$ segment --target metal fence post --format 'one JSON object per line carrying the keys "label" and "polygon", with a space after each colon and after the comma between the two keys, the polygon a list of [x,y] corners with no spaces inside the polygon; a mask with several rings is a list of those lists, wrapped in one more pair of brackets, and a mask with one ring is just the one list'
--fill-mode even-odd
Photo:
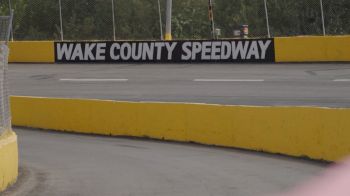
{"label": "metal fence post", "polygon": [[158,0],[158,9],[159,19],[160,33],[161,40],[163,40],[164,39],[163,34],[162,18],[161,10],[160,1],[161,0]]}
{"label": "metal fence post", "polygon": [[[11,20],[11,27],[10,31],[11,37],[11,41],[14,41],[13,28],[13,18]],[[15,12],[12,10],[12,5],[11,0],[8,1],[9,5],[9,10],[11,15],[12,13],[12,17],[13,17],[13,13],[11,12]]]}
{"label": "metal fence post", "polygon": [[212,39],[216,39],[215,32],[215,25],[214,20],[213,5],[212,0],[209,0],[208,4],[209,18],[211,25],[211,29]]}
{"label": "metal fence post", "polygon": [[60,21],[60,29],[61,41],[63,41],[64,40],[63,27],[62,13],[62,9],[61,0],[59,0],[59,7]]}
{"label": "metal fence post", "polygon": [[167,0],[166,9],[166,25],[165,40],[169,41],[172,40],[172,0]]}
{"label": "metal fence post", "polygon": [[271,38],[271,36],[269,22],[268,10],[267,5],[267,0],[264,0],[265,13],[266,17],[266,23],[268,35],[268,38]]}
{"label": "metal fence post", "polygon": [[323,4],[323,0],[320,0],[320,7],[321,11],[322,21],[323,35],[326,36],[325,22],[324,15]]}
{"label": "metal fence post", "polygon": [[115,13],[114,0],[111,0],[112,6],[112,15],[113,29],[113,40],[116,41],[116,34],[115,19]]}

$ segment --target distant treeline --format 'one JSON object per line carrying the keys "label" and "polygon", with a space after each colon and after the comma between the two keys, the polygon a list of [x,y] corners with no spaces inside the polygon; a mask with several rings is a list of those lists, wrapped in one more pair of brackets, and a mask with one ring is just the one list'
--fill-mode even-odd
{"label": "distant treeline", "polygon": [[[111,0],[62,0],[63,33],[66,40],[113,40],[112,13]],[[322,22],[320,0],[267,0],[268,14],[272,36],[313,35],[322,35]],[[15,10],[14,33],[15,40],[60,40],[59,0],[11,0],[11,7]],[[117,39],[127,40],[142,39],[160,39],[160,30],[157,0],[114,0],[115,7],[116,33]],[[249,25],[250,35],[254,37],[267,37],[267,24],[264,4],[264,0],[214,0],[214,17],[216,27],[221,29],[222,37],[228,38],[233,36],[233,30],[238,28],[243,24]],[[210,38],[210,23],[208,17],[208,0],[173,0],[173,38],[178,39],[203,39]],[[350,34],[350,0],[323,0],[326,34]],[[0,0],[0,11],[2,15],[8,13],[9,7],[8,0]],[[161,4],[162,22],[164,28],[165,22],[165,0],[160,0]]]}

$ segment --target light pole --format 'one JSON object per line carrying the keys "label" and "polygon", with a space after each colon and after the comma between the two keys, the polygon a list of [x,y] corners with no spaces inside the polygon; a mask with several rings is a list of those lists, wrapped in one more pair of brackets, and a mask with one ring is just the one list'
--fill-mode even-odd
{"label": "light pole", "polygon": [[167,0],[166,11],[166,25],[165,40],[169,41],[172,40],[172,32],[171,34],[172,29],[171,25],[172,21],[172,0]]}
{"label": "light pole", "polygon": [[164,39],[163,34],[162,18],[161,10],[160,1],[161,0],[158,0],[158,9],[159,19],[160,33],[161,40],[163,40]]}
{"label": "light pole", "polygon": [[61,0],[59,0],[59,7],[60,21],[60,29],[61,41],[65,40],[64,39],[63,28],[62,13],[62,7]]}
{"label": "light pole", "polygon": [[116,41],[116,34],[115,19],[115,11],[114,4],[114,0],[111,0],[112,10],[112,15],[113,29],[113,40]]}
{"label": "light pole", "polygon": [[268,9],[267,6],[267,0],[264,0],[264,4],[266,17],[266,22],[268,34],[268,38],[271,38],[270,30],[269,23]]}
{"label": "light pole", "polygon": [[213,11],[213,7],[212,0],[209,0],[208,4],[209,2],[208,10],[209,8],[209,19],[211,23],[211,29],[212,39],[215,39],[216,38],[215,33],[215,27],[214,20]]}
{"label": "light pole", "polygon": [[324,17],[323,2],[324,1],[320,0],[321,15],[322,19],[322,23],[323,35],[326,36],[325,21]]}
{"label": "light pole", "polygon": [[[11,30],[10,28],[11,36],[11,41],[15,40],[14,39],[13,30],[13,18],[11,21]],[[12,14],[13,15],[12,11],[13,13],[12,7],[11,0],[8,1],[9,5],[9,10],[11,15]]]}

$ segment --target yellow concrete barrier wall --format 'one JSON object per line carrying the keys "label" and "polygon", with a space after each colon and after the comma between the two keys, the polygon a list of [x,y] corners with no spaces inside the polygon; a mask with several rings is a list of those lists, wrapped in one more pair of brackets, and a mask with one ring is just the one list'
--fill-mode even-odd
{"label": "yellow concrete barrier wall", "polygon": [[275,38],[275,50],[276,62],[350,62],[350,36],[319,36],[321,37],[316,36],[314,37],[287,37]]}
{"label": "yellow concrete barrier wall", "polygon": [[255,107],[170,103],[139,103],[92,100],[21,97],[11,97],[13,118],[13,124],[19,126],[66,131],[107,135],[146,137],[187,142],[192,141],[204,144],[232,147],[283,154],[294,156],[306,156],[311,158],[332,161],[342,158],[350,153],[350,123],[349,119],[350,109],[335,109],[300,107]]}
{"label": "yellow concrete barrier wall", "polygon": [[11,131],[7,131],[2,135],[0,137],[0,192],[4,191],[7,187],[15,182],[18,176],[18,150],[17,137],[15,133]]}
{"label": "yellow concrete barrier wall", "polygon": [[[306,36],[304,37],[279,37],[275,38],[275,56],[276,62],[350,62],[350,36]],[[54,41],[15,41],[10,43],[10,53],[9,62],[16,63],[55,63],[54,45]]]}
{"label": "yellow concrete barrier wall", "polygon": [[15,41],[9,43],[9,48],[10,52],[9,57],[9,62],[14,63],[54,63],[55,60],[54,55],[54,42],[52,41]]}

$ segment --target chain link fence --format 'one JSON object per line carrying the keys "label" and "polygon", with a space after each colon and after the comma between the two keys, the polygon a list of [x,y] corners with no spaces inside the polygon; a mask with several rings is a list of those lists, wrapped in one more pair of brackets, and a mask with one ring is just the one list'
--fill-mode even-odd
{"label": "chain link fence", "polygon": [[216,27],[221,29],[223,37],[232,37],[234,30],[240,30],[240,25],[249,25],[249,35],[252,37],[268,37],[269,35],[267,25],[267,21],[264,0],[235,0],[224,3],[224,0],[217,0],[214,6],[214,11],[215,17]]}
{"label": "chain link fence", "polygon": [[[13,40],[125,40],[156,40],[161,39],[165,25],[165,0],[33,0],[0,0],[0,14],[4,15],[11,9],[15,10],[13,33]],[[240,30],[242,25],[249,25],[249,37],[297,36],[306,35],[350,35],[350,0],[344,0],[262,0],[213,0],[213,7],[215,27],[220,34],[220,38],[233,38],[235,30]],[[211,27],[208,14],[208,0],[182,0],[173,2],[172,32],[174,39],[211,39]]]}
{"label": "chain link fence", "polygon": [[12,11],[10,16],[0,16],[0,135],[5,131],[3,130],[7,130],[11,128],[11,123],[9,101],[9,97],[8,80],[7,76],[8,68],[8,41],[10,37],[10,32],[12,21]]}

